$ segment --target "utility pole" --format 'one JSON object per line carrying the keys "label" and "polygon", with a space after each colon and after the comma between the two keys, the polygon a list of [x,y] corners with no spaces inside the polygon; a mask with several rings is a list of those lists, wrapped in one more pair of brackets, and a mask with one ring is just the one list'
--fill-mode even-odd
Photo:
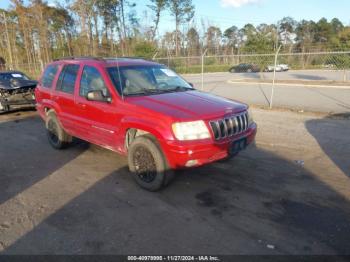
{"label": "utility pole", "polygon": [[201,58],[201,89],[203,92],[204,86],[204,58],[208,50],[209,49],[204,49],[206,50],[202,53]]}
{"label": "utility pole", "polygon": [[274,89],[275,85],[276,71],[277,63],[278,55],[282,46],[280,45],[275,55],[274,69],[273,80],[271,93],[270,104],[269,106],[271,110],[272,108],[273,103]]}

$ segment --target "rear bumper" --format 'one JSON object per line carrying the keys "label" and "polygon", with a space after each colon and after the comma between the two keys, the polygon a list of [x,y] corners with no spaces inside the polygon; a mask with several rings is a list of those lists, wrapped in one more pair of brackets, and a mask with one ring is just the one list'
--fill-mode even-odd
{"label": "rear bumper", "polygon": [[229,152],[231,147],[234,142],[245,138],[247,146],[253,142],[255,138],[257,130],[257,125],[254,123],[243,133],[233,137],[214,142],[213,140],[181,142],[177,141],[163,141],[163,149],[166,156],[169,164],[172,169],[178,169],[182,168],[189,167],[199,166],[207,164],[226,158],[230,155]]}

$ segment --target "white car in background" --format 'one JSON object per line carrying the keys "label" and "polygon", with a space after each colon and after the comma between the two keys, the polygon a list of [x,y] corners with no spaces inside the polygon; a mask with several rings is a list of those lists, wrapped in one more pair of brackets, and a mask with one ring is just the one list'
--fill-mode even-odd
{"label": "white car in background", "polygon": [[275,66],[271,65],[270,65],[264,70],[267,72],[274,72],[272,71],[276,70],[276,72],[281,72],[283,71],[282,67],[281,67],[278,65],[277,65],[275,70]]}
{"label": "white car in background", "polygon": [[289,65],[285,64],[281,64],[277,66],[281,67],[282,71],[288,71],[289,69]]}
{"label": "white car in background", "polygon": [[[276,65],[276,72],[280,72],[287,71],[289,70],[289,66],[286,64],[278,64],[280,65]],[[265,72],[273,72],[275,70],[275,66],[271,65],[270,65],[266,67]]]}

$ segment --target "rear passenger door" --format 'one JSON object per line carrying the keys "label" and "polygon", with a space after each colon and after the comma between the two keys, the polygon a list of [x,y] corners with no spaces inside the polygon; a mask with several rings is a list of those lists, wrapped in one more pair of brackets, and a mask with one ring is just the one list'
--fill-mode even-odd
{"label": "rear passenger door", "polygon": [[57,113],[60,121],[66,131],[73,135],[75,135],[77,131],[75,123],[76,115],[75,103],[74,98],[74,91],[77,84],[76,82],[80,66],[76,64],[66,64],[62,69],[56,84],[56,89],[53,94],[52,98],[57,104],[59,109]]}
{"label": "rear passenger door", "polygon": [[113,103],[96,101],[90,101],[86,99],[88,92],[93,91],[102,91],[103,95],[110,97],[111,95],[109,90],[100,71],[94,66],[85,65],[82,70],[80,82],[79,92],[76,92],[76,104],[77,106],[80,126],[83,133],[87,134],[87,140],[96,144],[106,147],[115,147],[116,141],[115,136],[117,132],[118,124],[115,105]]}

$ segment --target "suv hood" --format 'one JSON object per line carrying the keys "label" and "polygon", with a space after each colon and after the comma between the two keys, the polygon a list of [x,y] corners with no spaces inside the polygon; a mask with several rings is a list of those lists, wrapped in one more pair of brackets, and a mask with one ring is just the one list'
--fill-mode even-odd
{"label": "suv hood", "polygon": [[234,101],[220,97],[207,93],[196,91],[189,91],[185,92],[176,92],[145,96],[135,97],[128,97],[125,101],[136,106],[140,106],[159,113],[165,114],[172,117],[172,118],[184,120],[208,119],[241,112],[247,109],[247,105]]}

